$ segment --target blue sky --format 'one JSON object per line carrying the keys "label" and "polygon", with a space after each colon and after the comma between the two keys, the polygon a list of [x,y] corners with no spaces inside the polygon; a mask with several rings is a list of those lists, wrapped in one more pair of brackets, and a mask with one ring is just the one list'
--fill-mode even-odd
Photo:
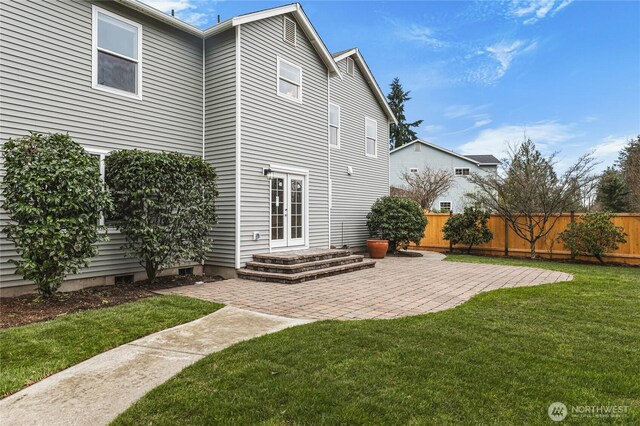
{"label": "blue sky", "polygon": [[[525,132],[546,153],[560,151],[560,167],[586,152],[594,151],[602,169],[613,163],[619,150],[629,138],[640,132],[640,1],[620,1],[527,0],[523,1],[450,2],[422,1],[401,2],[367,1],[301,1],[302,6],[331,52],[359,46],[384,93],[396,75],[413,97],[406,107],[408,120],[424,119],[418,136],[440,145],[467,154],[493,154],[502,158],[506,142],[520,142]],[[240,14],[285,4],[271,1],[143,0],[166,12],[175,9],[177,16],[201,28],[211,26],[220,14],[222,20]]]}

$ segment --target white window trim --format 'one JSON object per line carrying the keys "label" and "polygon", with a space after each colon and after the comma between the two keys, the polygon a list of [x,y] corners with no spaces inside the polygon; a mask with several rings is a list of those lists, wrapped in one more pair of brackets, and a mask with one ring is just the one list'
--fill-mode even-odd
{"label": "white window trim", "polygon": [[[365,142],[364,146],[365,156],[372,158],[377,158],[377,153],[378,149],[377,145],[378,141],[378,137],[377,120],[365,116],[364,125],[364,142]],[[369,154],[367,151],[367,125],[368,121],[375,123],[376,133],[376,135],[374,147],[374,154]]]}
{"label": "white window trim", "polygon": [[439,209],[441,213],[443,209],[442,204],[445,203],[449,203],[449,212],[452,212],[453,210],[453,203],[450,201],[440,201],[439,204]]}
{"label": "white window trim", "polygon": [[[460,177],[469,176],[471,173],[471,169],[468,167],[454,167],[454,174],[456,177]],[[457,174],[457,170],[462,170],[461,174]],[[468,170],[469,173],[465,175],[464,172],[464,170]]]}
{"label": "white window trim", "polygon": [[[279,56],[277,56],[277,64],[276,85],[276,89],[277,95],[281,97],[297,103],[302,104],[303,100],[303,71],[301,67]],[[280,72],[280,63],[283,62],[290,66],[297,68],[300,72],[299,97],[297,98],[292,97],[280,92],[279,88]],[[286,78],[281,78],[284,80],[295,85],[299,84]]]}
{"label": "white window trim", "polygon": [[[98,156],[99,158],[99,162],[100,178],[104,185],[105,182],[105,157],[110,154],[110,150],[105,150],[93,148],[85,148],[85,150],[88,154]],[[105,222],[103,213],[101,214],[97,224],[100,226],[104,226]],[[113,228],[108,228],[111,229]]]}
{"label": "white window trim", "polygon": [[[297,46],[297,22],[285,16],[283,16],[283,40],[287,43],[293,46]],[[286,37],[286,24],[288,20],[294,24],[294,39],[293,43],[287,40]]]}
{"label": "white window trim", "polygon": [[[123,17],[96,6],[92,5],[93,22],[92,23],[92,88],[95,89],[112,93],[138,100],[142,100],[142,37],[142,25]],[[137,27],[137,32],[138,38],[137,42],[138,46],[138,59],[131,58],[108,50],[100,48],[100,50],[115,56],[137,62],[137,93],[132,93],[106,86],[98,84],[98,12],[131,25]]]}
{"label": "white window trim", "polygon": [[[329,114],[328,118],[329,134],[329,146],[334,149],[340,149],[341,135],[341,110],[340,106],[334,103],[329,103]],[[331,142],[330,131],[331,127],[334,127],[331,124],[330,116],[331,112],[331,107],[337,107],[338,111],[338,123],[337,130],[338,128],[337,137],[337,144],[332,146]]]}

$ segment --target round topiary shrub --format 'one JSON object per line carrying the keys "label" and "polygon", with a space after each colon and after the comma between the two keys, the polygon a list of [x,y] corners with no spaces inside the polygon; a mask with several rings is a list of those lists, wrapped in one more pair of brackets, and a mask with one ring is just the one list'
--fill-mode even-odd
{"label": "round topiary shrub", "polygon": [[17,267],[16,273],[35,283],[38,291],[44,297],[53,296],[67,274],[76,273],[80,267],[87,266],[90,258],[98,254],[97,242],[106,239],[105,227],[98,225],[100,216],[110,207],[110,199],[101,179],[98,159],[89,154],[67,134],[56,134],[44,135],[34,133],[20,139],[11,139],[6,142],[2,150],[6,172],[2,186],[4,199],[2,208],[8,212],[10,219],[3,231],[14,244],[21,259],[9,259]]}
{"label": "round topiary shrub", "polygon": [[428,223],[423,211],[418,203],[410,199],[393,196],[386,196],[377,200],[373,205],[367,217],[367,226],[371,237],[389,240],[389,252],[395,253],[399,247],[406,248],[410,242],[419,243],[424,234],[425,228]]}

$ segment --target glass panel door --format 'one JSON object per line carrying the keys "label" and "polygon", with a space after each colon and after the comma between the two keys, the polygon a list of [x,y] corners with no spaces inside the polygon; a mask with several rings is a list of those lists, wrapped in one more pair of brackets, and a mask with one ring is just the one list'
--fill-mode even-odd
{"label": "glass panel door", "polygon": [[286,200],[285,198],[286,190],[285,186],[286,182],[285,176],[274,176],[271,181],[271,243],[273,247],[278,247],[285,246],[287,242],[285,234],[286,226],[285,227],[286,213]]}
{"label": "glass panel door", "polygon": [[289,202],[289,227],[288,246],[304,245],[305,241],[304,234],[305,223],[304,186],[304,177],[300,176],[290,175],[288,176]]}

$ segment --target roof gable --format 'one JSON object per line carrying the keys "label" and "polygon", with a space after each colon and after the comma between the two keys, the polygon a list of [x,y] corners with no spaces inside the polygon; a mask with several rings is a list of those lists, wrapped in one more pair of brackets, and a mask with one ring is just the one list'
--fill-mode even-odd
{"label": "roof gable", "polygon": [[354,48],[334,53],[332,56],[336,63],[348,57],[353,57],[354,61],[361,71],[372,92],[387,116],[393,123],[397,124],[397,120],[387,102],[386,96],[384,95],[364,59],[364,58],[358,48]]}
{"label": "roof gable", "polygon": [[[390,155],[416,143],[420,143],[424,145],[440,151],[455,157],[465,160],[474,164],[478,166],[485,165],[496,165],[501,163],[492,155],[466,156],[447,149],[421,139],[417,139],[400,147],[394,149],[390,151]],[[479,161],[472,157],[479,157],[486,158],[490,157],[497,161],[497,163],[486,163],[483,161]]]}

